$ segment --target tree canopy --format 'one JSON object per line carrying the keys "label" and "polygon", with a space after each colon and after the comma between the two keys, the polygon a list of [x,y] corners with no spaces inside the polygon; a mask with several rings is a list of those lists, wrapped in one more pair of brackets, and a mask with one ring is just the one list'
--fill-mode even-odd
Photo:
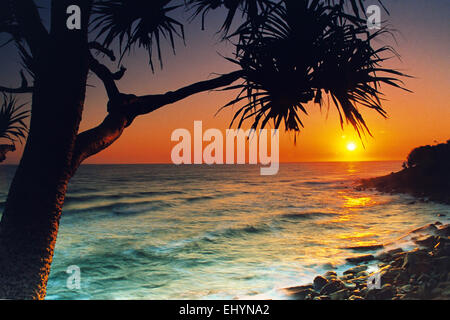
{"label": "tree canopy", "polygon": [[[241,127],[247,119],[253,128],[263,128],[270,122],[276,129],[281,126],[290,131],[298,131],[303,127],[302,114],[308,114],[307,103],[313,103],[322,107],[326,101],[338,109],[341,125],[348,121],[360,135],[370,132],[361,112],[361,107],[368,107],[386,118],[386,112],[383,108],[380,87],[383,84],[404,89],[401,78],[407,75],[395,70],[382,67],[384,62],[396,54],[395,49],[388,45],[375,46],[374,42],[391,33],[386,27],[371,32],[367,27],[364,0],[158,0],[152,1],[130,0],[85,0],[89,9],[89,47],[93,52],[102,53],[104,58],[90,53],[90,70],[103,81],[110,100],[109,111],[113,110],[118,98],[135,101],[139,106],[128,112],[128,126],[136,116],[153,111],[166,104],[177,101],[194,93],[226,86],[225,90],[237,90],[237,97],[224,106],[240,105],[231,123]],[[170,99],[160,102],[162,95],[145,96],[133,100],[134,95],[124,95],[117,89],[116,82],[122,78],[127,69],[122,64],[125,55],[140,47],[148,52],[150,66],[153,71],[155,58],[163,65],[162,42],[168,42],[175,54],[175,38],[184,39],[184,21],[177,20],[173,15],[174,10],[188,10],[191,14],[191,21],[197,18],[202,19],[202,28],[206,27],[205,19],[210,12],[220,8],[226,12],[218,33],[223,41],[231,41],[235,46],[235,55],[225,58],[239,67],[239,71],[218,78],[213,81],[188,86],[170,94]],[[22,10],[28,9],[27,18],[40,20],[38,9],[32,0],[9,1],[1,0],[0,31],[10,35],[8,42],[15,43],[28,76],[34,79],[39,63],[36,58],[36,39],[31,39],[23,21],[25,15]],[[0,87],[0,91],[14,93],[34,92],[22,71],[22,86],[15,88]],[[102,62],[102,58],[117,61],[119,69],[113,73]],[[39,23],[41,29],[39,35],[47,38],[48,31]],[[237,79],[241,79],[237,85],[227,85]],[[120,52],[117,60],[114,49],[118,47]]]}

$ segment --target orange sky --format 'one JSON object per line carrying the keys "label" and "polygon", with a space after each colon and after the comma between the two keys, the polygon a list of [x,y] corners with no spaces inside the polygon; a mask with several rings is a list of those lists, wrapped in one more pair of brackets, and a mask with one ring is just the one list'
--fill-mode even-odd
{"label": "orange sky", "polygon": [[[388,63],[417,78],[405,80],[406,87],[415,93],[408,93],[397,89],[384,87],[387,100],[384,105],[390,117],[386,120],[371,110],[361,110],[374,136],[368,138],[363,149],[357,136],[350,127],[341,130],[336,109],[331,105],[328,115],[326,106],[320,113],[318,106],[310,105],[308,110],[311,115],[303,117],[305,128],[298,134],[296,146],[292,134],[281,133],[280,160],[284,162],[307,161],[382,160],[403,160],[412,148],[421,145],[450,140],[450,97],[449,93],[450,77],[450,45],[448,36],[450,8],[447,1],[398,1],[390,5],[391,15],[388,21],[401,33],[397,38],[398,44],[397,49],[403,60]],[[233,113],[231,109],[222,112],[214,118],[215,111],[236,95],[230,92],[209,92],[196,95],[137,119],[114,145],[88,160],[87,163],[170,163],[170,152],[175,143],[170,141],[171,132],[179,127],[192,130],[194,120],[203,120],[203,128],[227,129]],[[230,44],[219,43],[214,33],[217,24],[210,19],[206,25],[211,31],[200,32],[198,22],[186,27],[187,47],[178,42],[176,57],[166,50],[163,70],[157,69],[154,75],[148,66],[146,53],[138,52],[123,62],[128,69],[124,79],[118,85],[123,92],[138,94],[160,93],[212,77],[211,73],[226,73],[233,69],[233,65],[223,59],[217,52],[227,55],[233,49]],[[106,96],[99,82],[92,76],[88,82],[98,87],[88,89],[88,97],[81,129],[91,128],[102,120],[106,112]],[[20,147],[17,152],[10,154],[6,163],[17,163],[21,153]],[[357,142],[357,148],[353,153],[346,150],[346,144],[351,141]]]}

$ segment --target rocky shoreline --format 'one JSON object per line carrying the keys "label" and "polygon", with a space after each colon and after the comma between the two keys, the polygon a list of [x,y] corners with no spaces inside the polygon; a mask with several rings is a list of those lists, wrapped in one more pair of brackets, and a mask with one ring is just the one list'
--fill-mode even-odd
{"label": "rocky shoreline", "polygon": [[[293,299],[306,300],[445,300],[450,299],[450,224],[444,224],[437,222],[414,230],[398,240],[409,240],[417,247],[408,251],[398,248],[383,251],[376,255],[368,254],[346,259],[348,263],[355,264],[352,268],[345,271],[340,275],[334,271],[329,271],[322,275],[317,276],[311,284],[287,288],[282,290]],[[376,272],[369,272],[369,264],[375,263],[378,269]],[[375,248],[364,248],[364,250],[378,249],[385,246],[380,245]]]}

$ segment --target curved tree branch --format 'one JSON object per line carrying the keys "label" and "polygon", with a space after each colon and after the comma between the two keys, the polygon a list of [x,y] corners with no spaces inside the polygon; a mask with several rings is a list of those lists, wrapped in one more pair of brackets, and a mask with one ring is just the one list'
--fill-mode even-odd
{"label": "curved tree branch", "polygon": [[202,81],[179,89],[175,91],[171,91],[164,94],[140,96],[121,94],[114,95],[108,104],[108,114],[102,123],[96,127],[78,134],[72,159],[72,171],[75,172],[79,165],[87,158],[105,149],[118,139],[122,134],[125,128],[128,127],[137,116],[150,113],[164,106],[181,100],[194,94],[223,87],[229,85],[240,78],[244,73],[241,71],[235,71],[210,80]]}
{"label": "curved tree branch", "polygon": [[12,88],[0,86],[0,92],[9,93],[18,93],[16,94],[25,93],[32,93],[34,89],[34,87],[30,87],[28,86],[26,87]]}
{"label": "curved tree branch", "polygon": [[179,89],[175,91],[170,91],[164,94],[156,95],[149,95],[137,97],[135,103],[131,106],[132,112],[135,116],[146,114],[154,111],[166,105],[174,103],[190,96],[194,94],[211,90],[226,86],[237,80],[243,75],[243,71],[239,70],[226,74],[225,74],[213,79],[199,82],[190,85]]}
{"label": "curved tree branch", "polygon": [[104,65],[102,64],[91,55],[93,54],[89,54],[89,66],[90,70],[94,72],[103,82],[108,96],[110,100],[114,100],[118,97],[120,93],[116,85],[115,81],[120,79],[123,75],[126,70],[123,66],[119,72],[113,73]]}
{"label": "curved tree branch", "polygon": [[89,43],[89,48],[92,49],[96,50],[106,55],[111,61],[115,61],[116,59],[116,58],[113,51],[107,48],[98,42],[96,41],[94,41]]}
{"label": "curved tree branch", "polygon": [[24,71],[20,71],[20,75],[22,80],[21,85],[20,87],[16,88],[12,88],[0,86],[0,92],[11,93],[32,93],[34,89],[34,87],[32,87],[28,86],[28,82],[23,72]]}

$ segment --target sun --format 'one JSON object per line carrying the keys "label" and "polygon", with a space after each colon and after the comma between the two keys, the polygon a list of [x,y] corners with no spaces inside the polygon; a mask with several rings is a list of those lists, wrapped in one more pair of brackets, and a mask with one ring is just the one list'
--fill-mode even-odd
{"label": "sun", "polygon": [[355,143],[353,142],[349,142],[346,147],[347,147],[347,150],[350,151],[355,151],[357,147]]}

